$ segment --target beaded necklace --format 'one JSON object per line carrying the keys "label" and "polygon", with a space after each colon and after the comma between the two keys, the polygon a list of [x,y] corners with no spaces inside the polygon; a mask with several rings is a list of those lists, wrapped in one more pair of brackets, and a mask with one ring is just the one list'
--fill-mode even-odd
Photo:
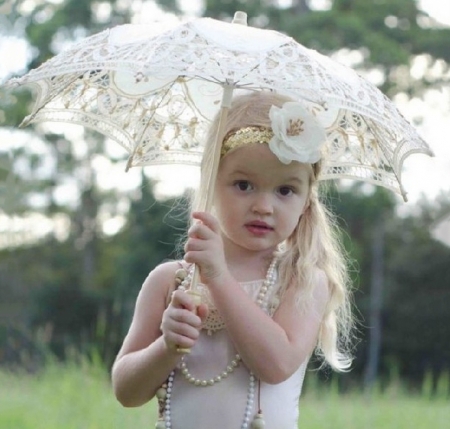
{"label": "beaded necklace", "polygon": [[[155,427],[157,429],[172,429],[171,414],[171,396],[174,383],[175,369],[169,375],[167,380],[156,393],[159,406],[159,418]],[[241,429],[263,429],[265,425],[263,414],[259,402],[259,391],[258,394],[258,410],[249,426],[255,399],[256,386],[258,380],[258,390],[260,389],[260,382],[250,370],[246,405]],[[230,364],[218,375],[209,379],[198,379],[191,374],[187,366],[183,355],[179,368],[184,378],[195,387],[206,388],[220,382],[232,374],[242,361],[240,355],[236,354]],[[267,271],[265,279],[259,291],[256,302],[264,312],[271,314],[273,309],[269,307],[269,298],[275,286],[276,280],[276,272],[277,258],[275,257],[272,261]],[[177,281],[180,290],[186,290],[189,286],[192,274],[192,270],[188,273],[177,273]]]}

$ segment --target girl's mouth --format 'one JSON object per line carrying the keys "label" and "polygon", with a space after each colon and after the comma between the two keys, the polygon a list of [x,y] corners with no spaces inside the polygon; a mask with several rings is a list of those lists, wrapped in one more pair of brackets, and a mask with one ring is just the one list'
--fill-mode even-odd
{"label": "girl's mouth", "polygon": [[259,221],[255,221],[249,223],[245,225],[248,231],[255,235],[264,235],[272,231],[273,231],[274,228],[267,224],[267,223]]}

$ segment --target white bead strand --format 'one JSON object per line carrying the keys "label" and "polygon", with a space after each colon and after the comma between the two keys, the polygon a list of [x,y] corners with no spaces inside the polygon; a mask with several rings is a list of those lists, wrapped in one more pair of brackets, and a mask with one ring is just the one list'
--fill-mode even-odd
{"label": "white bead strand", "polygon": [[[238,367],[242,359],[238,353],[222,373],[207,380],[194,377],[190,372],[183,355],[179,368],[184,378],[195,387],[207,387],[215,385],[234,372],[234,369]],[[241,429],[265,429],[265,423],[260,409],[250,424],[250,417],[254,407],[256,378],[252,372],[250,372],[246,405]],[[276,278],[276,271],[277,259],[274,257],[267,271],[266,276],[257,296],[256,302],[264,312],[268,313],[269,303],[269,298],[275,286]],[[171,394],[174,382],[175,371],[172,371],[168,377],[165,395],[164,420],[157,420],[156,429],[172,429],[171,416]],[[191,279],[191,271],[186,276],[182,276],[182,273],[178,273],[179,290],[187,290]],[[163,391],[159,394],[163,397]]]}

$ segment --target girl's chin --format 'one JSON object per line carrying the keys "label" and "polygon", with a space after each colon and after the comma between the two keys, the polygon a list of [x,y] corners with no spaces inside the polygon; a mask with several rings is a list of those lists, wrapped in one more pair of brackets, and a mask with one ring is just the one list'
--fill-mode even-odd
{"label": "girl's chin", "polygon": [[271,255],[277,248],[277,244],[270,243],[266,242],[260,238],[254,238],[247,240],[232,240],[228,239],[226,243],[224,241],[225,248],[231,252],[240,253],[250,253],[259,254],[261,253]]}

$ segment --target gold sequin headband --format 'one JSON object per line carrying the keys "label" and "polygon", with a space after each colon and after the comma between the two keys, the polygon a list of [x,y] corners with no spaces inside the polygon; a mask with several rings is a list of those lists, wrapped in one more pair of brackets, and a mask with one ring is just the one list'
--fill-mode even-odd
{"label": "gold sequin headband", "polygon": [[222,144],[221,153],[221,157],[225,156],[229,152],[234,149],[238,148],[251,143],[262,143],[268,144],[274,135],[272,129],[261,126],[250,126],[231,131],[225,136]]}

